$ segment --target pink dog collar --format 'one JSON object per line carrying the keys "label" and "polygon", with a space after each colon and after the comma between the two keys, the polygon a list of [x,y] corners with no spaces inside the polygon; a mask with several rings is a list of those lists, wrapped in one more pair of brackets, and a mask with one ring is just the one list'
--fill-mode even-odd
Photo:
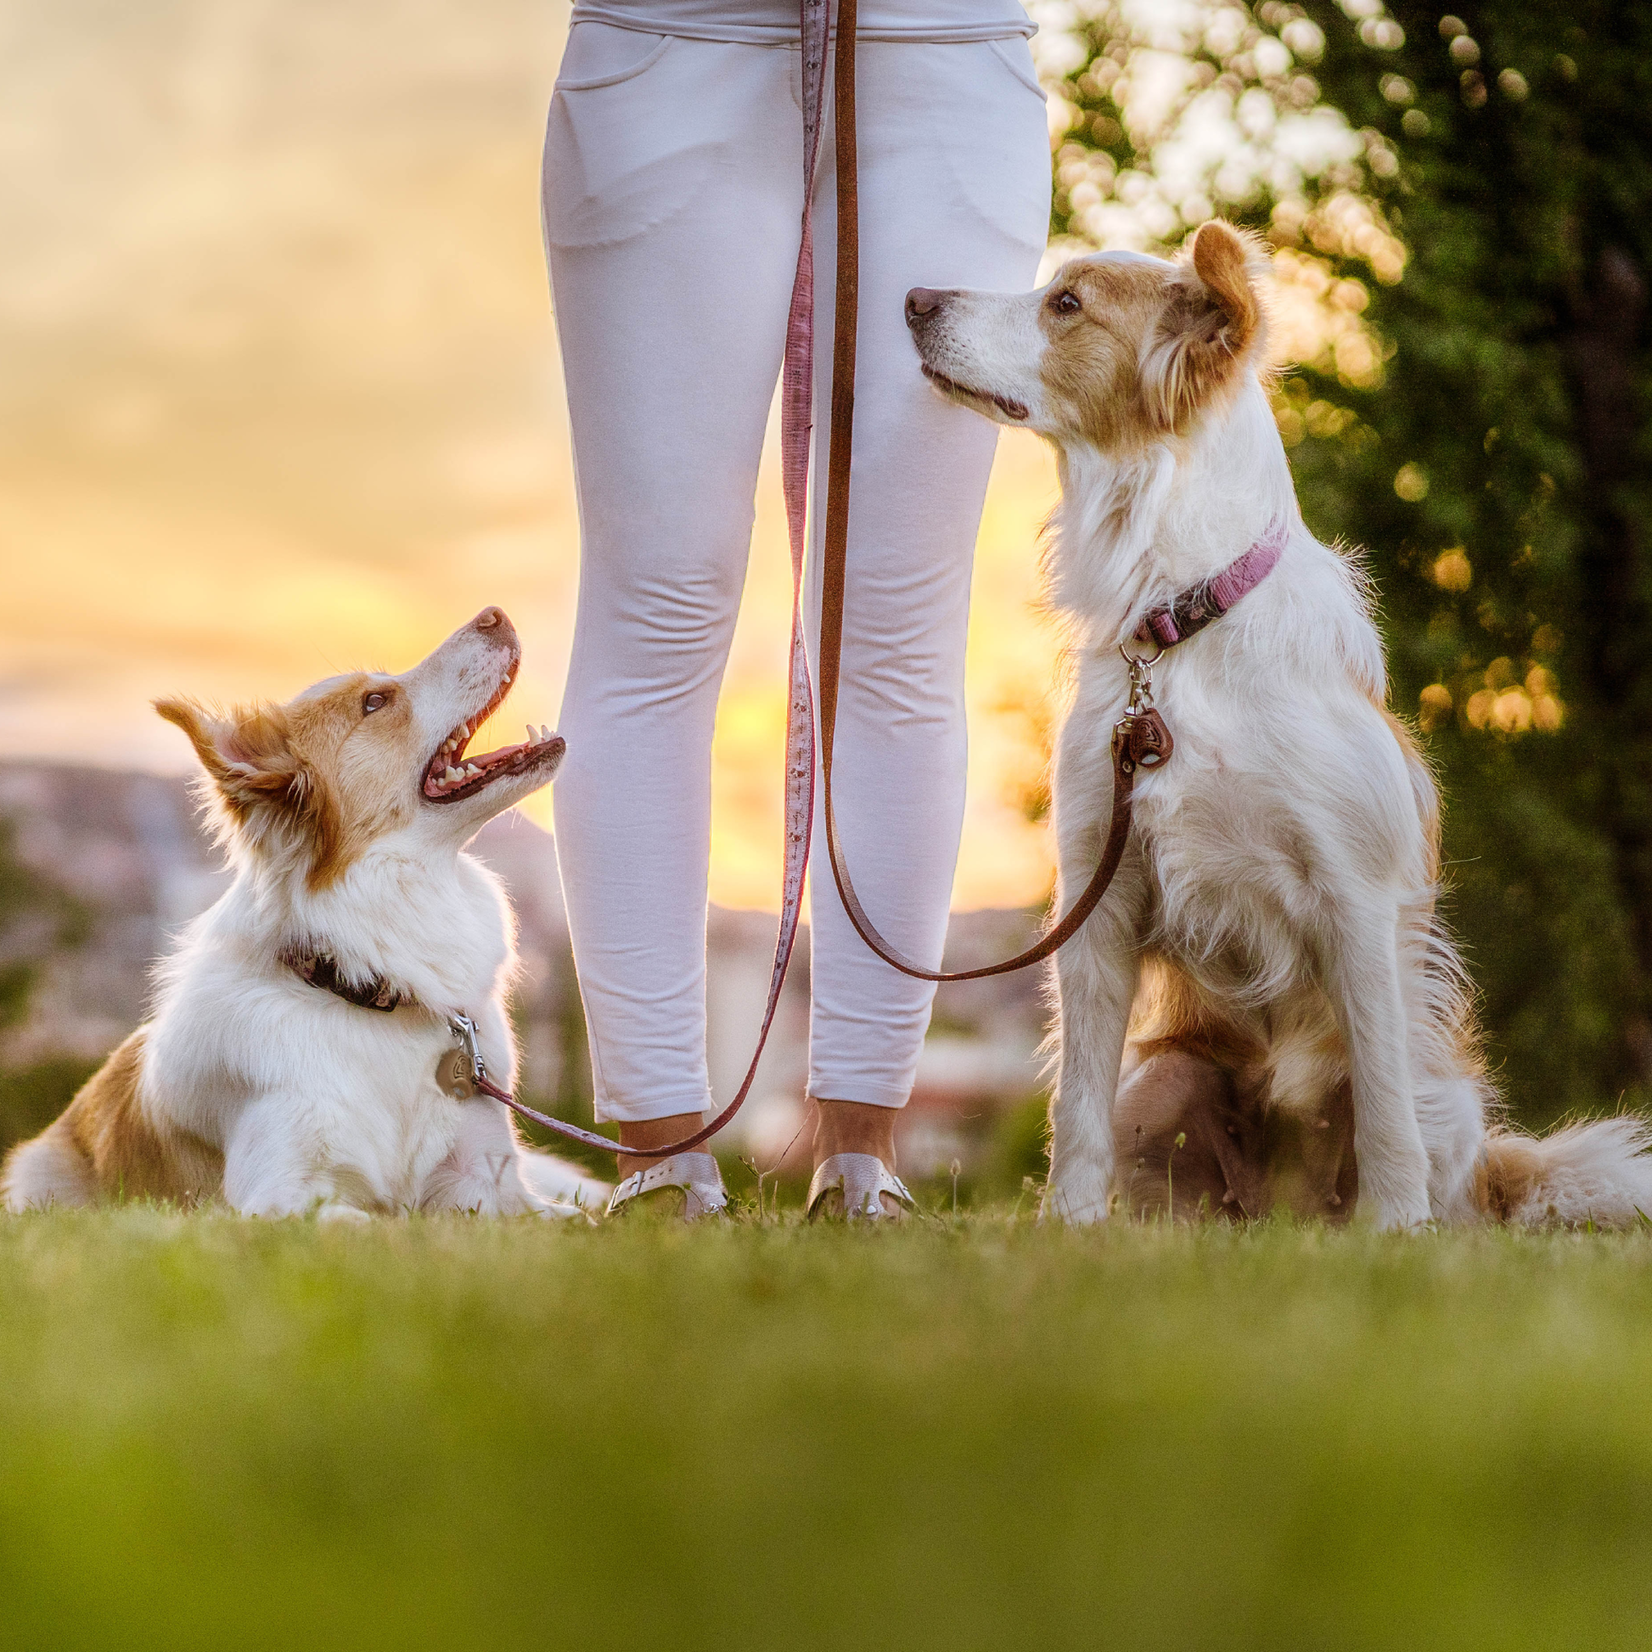
{"label": "pink dog collar", "polygon": [[1241,557],[1209,579],[1179,594],[1171,605],[1153,610],[1144,618],[1134,637],[1141,643],[1157,642],[1162,650],[1184,640],[1224,614],[1266,578],[1278,562],[1288,538],[1290,524],[1279,518]]}

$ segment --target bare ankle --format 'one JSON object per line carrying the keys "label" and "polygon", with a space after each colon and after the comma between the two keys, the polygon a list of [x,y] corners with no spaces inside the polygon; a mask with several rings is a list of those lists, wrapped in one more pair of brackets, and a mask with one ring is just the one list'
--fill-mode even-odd
{"label": "bare ankle", "polygon": [[[686,1113],[650,1120],[621,1122],[620,1127],[621,1145],[646,1149],[667,1146],[696,1133],[702,1127],[703,1115],[699,1113]],[[621,1176],[627,1176],[661,1162],[667,1155],[657,1154],[652,1156],[622,1156],[619,1167]]]}
{"label": "bare ankle", "polygon": [[893,1172],[896,1165],[894,1126],[899,1109],[839,1100],[817,1099],[813,1160],[816,1166],[837,1153],[863,1153],[875,1155]]}

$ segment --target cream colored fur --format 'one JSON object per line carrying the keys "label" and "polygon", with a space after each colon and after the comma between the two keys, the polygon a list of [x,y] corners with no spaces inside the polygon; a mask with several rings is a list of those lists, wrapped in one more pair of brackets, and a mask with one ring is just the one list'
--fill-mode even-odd
{"label": "cream colored fur", "polygon": [[1059,737],[1054,783],[1062,907],[1088,881],[1107,831],[1112,790],[1110,740],[1127,698],[1126,647],[1145,613],[1231,564],[1278,519],[1290,528],[1278,567],[1225,616],[1164,656],[1153,672],[1157,703],[1176,741],[1170,762],[1138,775],[1131,845],[1111,891],[1076,939],[1058,955],[1049,1211],[1077,1223],[1105,1218],[1114,1192],[1113,1105],[1135,1011],[1137,1036],[1195,1033],[1194,1044],[1240,1049],[1270,1070],[1270,1105],[1306,1112],[1347,1078],[1352,1085],[1362,1217],[1390,1230],[1492,1214],[1515,1222],[1633,1223],[1652,1203],[1647,1129],[1628,1119],[1579,1126],[1540,1142],[1494,1129],[1495,1097],[1481,1062],[1463,967],[1436,918],[1438,801],[1432,777],[1408,733],[1385,709],[1386,676],[1367,583],[1356,561],[1319,541],[1304,526],[1262,378],[1261,258],[1233,229],[1211,223],[1178,263],[1116,253],[1077,260],[1035,294],[934,293],[911,323],[926,369],[945,392],[1003,423],[1029,425],[1055,444],[1063,488],[1049,549],[1049,592],[1073,629],[1074,696]]}

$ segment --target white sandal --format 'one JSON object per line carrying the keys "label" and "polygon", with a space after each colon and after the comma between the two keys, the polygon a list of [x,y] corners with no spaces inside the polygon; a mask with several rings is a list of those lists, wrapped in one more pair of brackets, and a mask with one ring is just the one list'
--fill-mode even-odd
{"label": "white sandal", "polygon": [[896,1219],[900,1213],[887,1213],[882,1204],[882,1195],[887,1193],[897,1200],[903,1211],[916,1210],[915,1201],[904,1183],[884,1166],[876,1154],[840,1153],[827,1158],[814,1172],[807,1196],[807,1215],[810,1220],[815,1220],[823,1203],[832,1192],[841,1190],[844,1220],[867,1221]]}
{"label": "white sandal", "polygon": [[608,1202],[606,1213],[611,1217],[628,1202],[666,1188],[678,1188],[684,1191],[683,1221],[694,1221],[704,1216],[724,1214],[729,1202],[715,1156],[702,1152],[683,1152],[631,1175],[619,1183]]}

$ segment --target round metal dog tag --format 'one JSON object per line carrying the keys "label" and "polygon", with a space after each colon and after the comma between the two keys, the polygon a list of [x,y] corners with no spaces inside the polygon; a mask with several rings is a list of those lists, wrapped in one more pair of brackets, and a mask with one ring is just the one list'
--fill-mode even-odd
{"label": "round metal dog tag", "polygon": [[470,1065],[463,1051],[456,1048],[444,1053],[437,1063],[435,1076],[439,1088],[446,1094],[458,1100],[468,1100],[477,1094],[477,1088],[471,1075]]}

